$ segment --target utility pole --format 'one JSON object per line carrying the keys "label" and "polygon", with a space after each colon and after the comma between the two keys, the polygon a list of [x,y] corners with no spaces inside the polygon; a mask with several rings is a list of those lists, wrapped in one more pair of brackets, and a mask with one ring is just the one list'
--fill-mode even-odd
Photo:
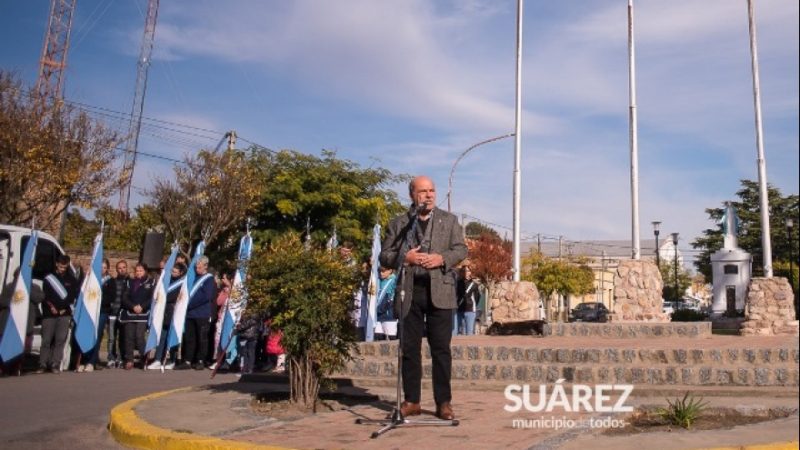
{"label": "utility pole", "polygon": [[523,0],[517,0],[517,25],[516,48],[516,90],[515,113],[515,148],[513,182],[513,252],[512,260],[513,266],[513,282],[519,282],[521,274],[520,259],[520,220],[521,198],[521,123],[522,119],[521,106],[522,70],[522,36],[523,14]]}
{"label": "utility pole", "polygon": [[537,233],[537,249],[540,254],[541,254],[542,249],[541,246],[541,234],[539,233]]}
{"label": "utility pole", "polygon": [[558,245],[558,260],[561,261],[562,259],[563,240],[563,236],[559,236]]}

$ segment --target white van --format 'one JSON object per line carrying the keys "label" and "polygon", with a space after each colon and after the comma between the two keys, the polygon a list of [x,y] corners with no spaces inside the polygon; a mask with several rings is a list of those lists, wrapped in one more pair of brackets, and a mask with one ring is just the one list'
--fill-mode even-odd
{"label": "white van", "polygon": [[[24,250],[30,238],[31,229],[8,225],[0,225],[0,287],[3,295],[14,289],[15,276],[20,265]],[[56,258],[66,253],[54,237],[39,230],[32,277],[31,302],[41,311],[41,303],[44,297],[42,283],[45,276],[54,270]],[[35,334],[35,339],[39,338],[37,330]],[[34,341],[34,347],[38,349],[38,345]]]}

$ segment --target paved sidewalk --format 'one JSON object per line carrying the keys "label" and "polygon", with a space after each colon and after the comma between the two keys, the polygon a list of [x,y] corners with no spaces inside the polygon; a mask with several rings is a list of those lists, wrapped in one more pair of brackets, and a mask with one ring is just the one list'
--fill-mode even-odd
{"label": "paved sidewalk", "polygon": [[[678,387],[670,398],[681,396],[687,388],[699,393],[713,406],[768,408],[793,408],[795,412],[789,418],[723,430],[699,431],[678,431],[618,437],[599,434],[602,430],[587,428],[557,429],[534,423],[535,419],[585,420],[590,419],[620,419],[624,417],[598,413],[534,413],[525,411],[510,413],[502,408],[509,403],[501,389],[484,387],[475,389],[455,388],[453,405],[460,425],[443,427],[417,426],[394,429],[376,440],[369,437],[379,426],[355,424],[356,418],[384,418],[394,407],[395,391],[394,387],[340,388],[339,392],[351,395],[352,400],[345,409],[318,413],[313,416],[290,420],[277,420],[254,413],[250,407],[251,393],[287,390],[285,381],[275,377],[255,376],[253,380],[191,389],[182,389],[131,400],[112,410],[110,429],[115,438],[124,444],[144,448],[288,448],[345,448],[368,449],[407,448],[440,450],[457,445],[461,448],[564,449],[592,448],[601,449],[641,448],[644,439],[648,448],[675,449],[772,444],[763,448],[798,448],[798,400],[796,388],[733,389]],[[630,397],[626,405],[654,404],[665,405],[663,389],[654,395]],[[423,409],[431,412],[434,408],[429,388],[423,388]],[[525,428],[513,427],[513,419],[527,420]],[[539,396],[532,392],[531,400],[534,404]]]}

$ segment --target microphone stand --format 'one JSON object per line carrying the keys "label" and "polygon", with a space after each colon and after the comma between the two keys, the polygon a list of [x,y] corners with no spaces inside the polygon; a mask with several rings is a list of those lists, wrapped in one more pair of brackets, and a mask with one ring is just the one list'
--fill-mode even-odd
{"label": "microphone stand", "polygon": [[402,396],[402,368],[404,333],[404,323],[405,315],[404,311],[405,297],[405,290],[403,286],[407,272],[405,264],[405,258],[409,248],[409,242],[416,232],[417,226],[417,217],[420,210],[420,206],[415,206],[410,228],[406,235],[401,247],[401,251],[396,270],[398,274],[397,285],[400,289],[400,312],[397,332],[398,340],[396,394],[396,404],[392,413],[388,418],[380,419],[356,419],[355,424],[365,424],[384,425],[370,436],[374,439],[395,428],[411,426],[459,426],[459,420],[455,419],[448,420],[436,418],[406,419],[401,412]]}

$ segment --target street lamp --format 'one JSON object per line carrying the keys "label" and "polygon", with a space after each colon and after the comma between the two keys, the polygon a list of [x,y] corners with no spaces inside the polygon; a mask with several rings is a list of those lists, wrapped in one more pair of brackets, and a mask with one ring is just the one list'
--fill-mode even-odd
{"label": "street lamp", "polygon": [[675,232],[671,233],[672,239],[674,246],[674,277],[675,301],[680,300],[678,292],[679,287],[678,286],[678,239],[679,233]]}
{"label": "street lamp", "polygon": [[660,258],[659,239],[660,227],[661,221],[653,221],[652,224],[654,230],[655,240],[655,253],[656,257],[657,267],[660,268]]}
{"label": "street lamp", "polygon": [[510,137],[515,136],[515,133],[511,133],[499,136],[485,140],[473,145],[460,154],[458,158],[454,162],[449,175],[448,183],[447,202],[448,212],[451,212],[451,206],[452,184],[455,169],[457,165],[469,152],[478,147],[482,145],[497,141],[502,139]]}

